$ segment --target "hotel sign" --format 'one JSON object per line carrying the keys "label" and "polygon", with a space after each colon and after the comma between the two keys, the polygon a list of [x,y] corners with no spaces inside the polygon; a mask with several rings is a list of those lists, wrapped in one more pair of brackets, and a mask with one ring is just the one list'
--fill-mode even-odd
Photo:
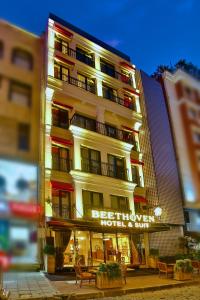
{"label": "hotel sign", "polygon": [[102,226],[128,228],[149,228],[150,224],[155,222],[155,217],[153,216],[137,214],[135,215],[127,213],[122,213],[110,211],[105,211],[91,210],[91,218],[100,220],[100,223]]}

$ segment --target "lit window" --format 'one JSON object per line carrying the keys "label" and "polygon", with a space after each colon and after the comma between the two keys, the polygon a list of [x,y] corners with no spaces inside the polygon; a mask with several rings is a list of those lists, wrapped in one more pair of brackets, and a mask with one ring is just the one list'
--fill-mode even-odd
{"label": "lit window", "polygon": [[30,108],[31,104],[31,97],[32,91],[30,86],[25,84],[14,81],[11,81],[10,84],[9,99],[13,102],[25,107],[29,106]]}
{"label": "lit window", "polygon": [[25,50],[17,48],[14,48],[12,52],[12,63],[21,67],[28,70],[32,70],[33,68],[33,58],[31,54]]}

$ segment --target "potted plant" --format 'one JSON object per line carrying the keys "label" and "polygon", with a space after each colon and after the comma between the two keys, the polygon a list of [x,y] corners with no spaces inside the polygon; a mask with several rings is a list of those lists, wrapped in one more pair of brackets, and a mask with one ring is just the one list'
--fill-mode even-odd
{"label": "potted plant", "polygon": [[175,265],[174,268],[174,279],[179,280],[188,280],[192,279],[192,275],[193,269],[190,259],[184,259],[182,260],[177,260]]}
{"label": "potted plant", "polygon": [[122,274],[120,266],[118,263],[111,263],[107,264],[103,263],[101,264],[100,264],[96,277],[96,287],[100,289],[113,288],[117,288],[122,287]]}
{"label": "potted plant", "polygon": [[159,255],[159,249],[153,248],[151,248],[149,252],[148,263],[149,268],[157,268],[158,259]]}
{"label": "potted plant", "polygon": [[45,270],[46,272],[51,274],[55,273],[55,247],[52,245],[46,244],[43,251],[45,255],[44,260],[45,266]]}

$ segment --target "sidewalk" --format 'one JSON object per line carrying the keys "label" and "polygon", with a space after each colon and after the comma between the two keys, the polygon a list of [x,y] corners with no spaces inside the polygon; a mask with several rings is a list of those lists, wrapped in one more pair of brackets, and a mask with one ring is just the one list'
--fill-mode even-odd
{"label": "sidewalk", "polygon": [[13,300],[24,299],[22,300],[29,299],[33,300],[40,299],[46,299],[50,300],[61,299],[69,299],[73,300],[78,299],[91,299],[107,297],[114,296],[119,296],[127,294],[136,293],[140,293],[146,291],[153,291],[168,288],[177,287],[196,284],[200,284],[200,276],[195,276],[194,280],[185,282],[176,281],[172,279],[166,279],[165,277],[159,278],[158,275],[153,275],[133,277],[127,277],[127,283],[124,287],[120,289],[98,290],[95,286],[93,282],[89,284],[84,282],[82,288],[75,284],[75,281],[52,281],[48,280],[42,272],[30,272],[16,273],[12,272],[4,274],[4,287],[10,290],[11,294],[9,299]]}

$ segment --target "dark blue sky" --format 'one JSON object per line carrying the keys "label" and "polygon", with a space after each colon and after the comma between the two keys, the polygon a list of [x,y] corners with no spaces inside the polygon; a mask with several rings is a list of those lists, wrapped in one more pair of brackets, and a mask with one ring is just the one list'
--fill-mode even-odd
{"label": "dark blue sky", "polygon": [[33,1],[29,0],[1,0],[0,11],[0,17],[37,34],[39,34],[44,30],[49,12],[53,13],[122,51],[131,56],[132,62],[147,72],[152,73],[158,64],[165,64],[174,63],[181,58],[185,58],[200,67],[200,0],[81,0],[37,0]]}

